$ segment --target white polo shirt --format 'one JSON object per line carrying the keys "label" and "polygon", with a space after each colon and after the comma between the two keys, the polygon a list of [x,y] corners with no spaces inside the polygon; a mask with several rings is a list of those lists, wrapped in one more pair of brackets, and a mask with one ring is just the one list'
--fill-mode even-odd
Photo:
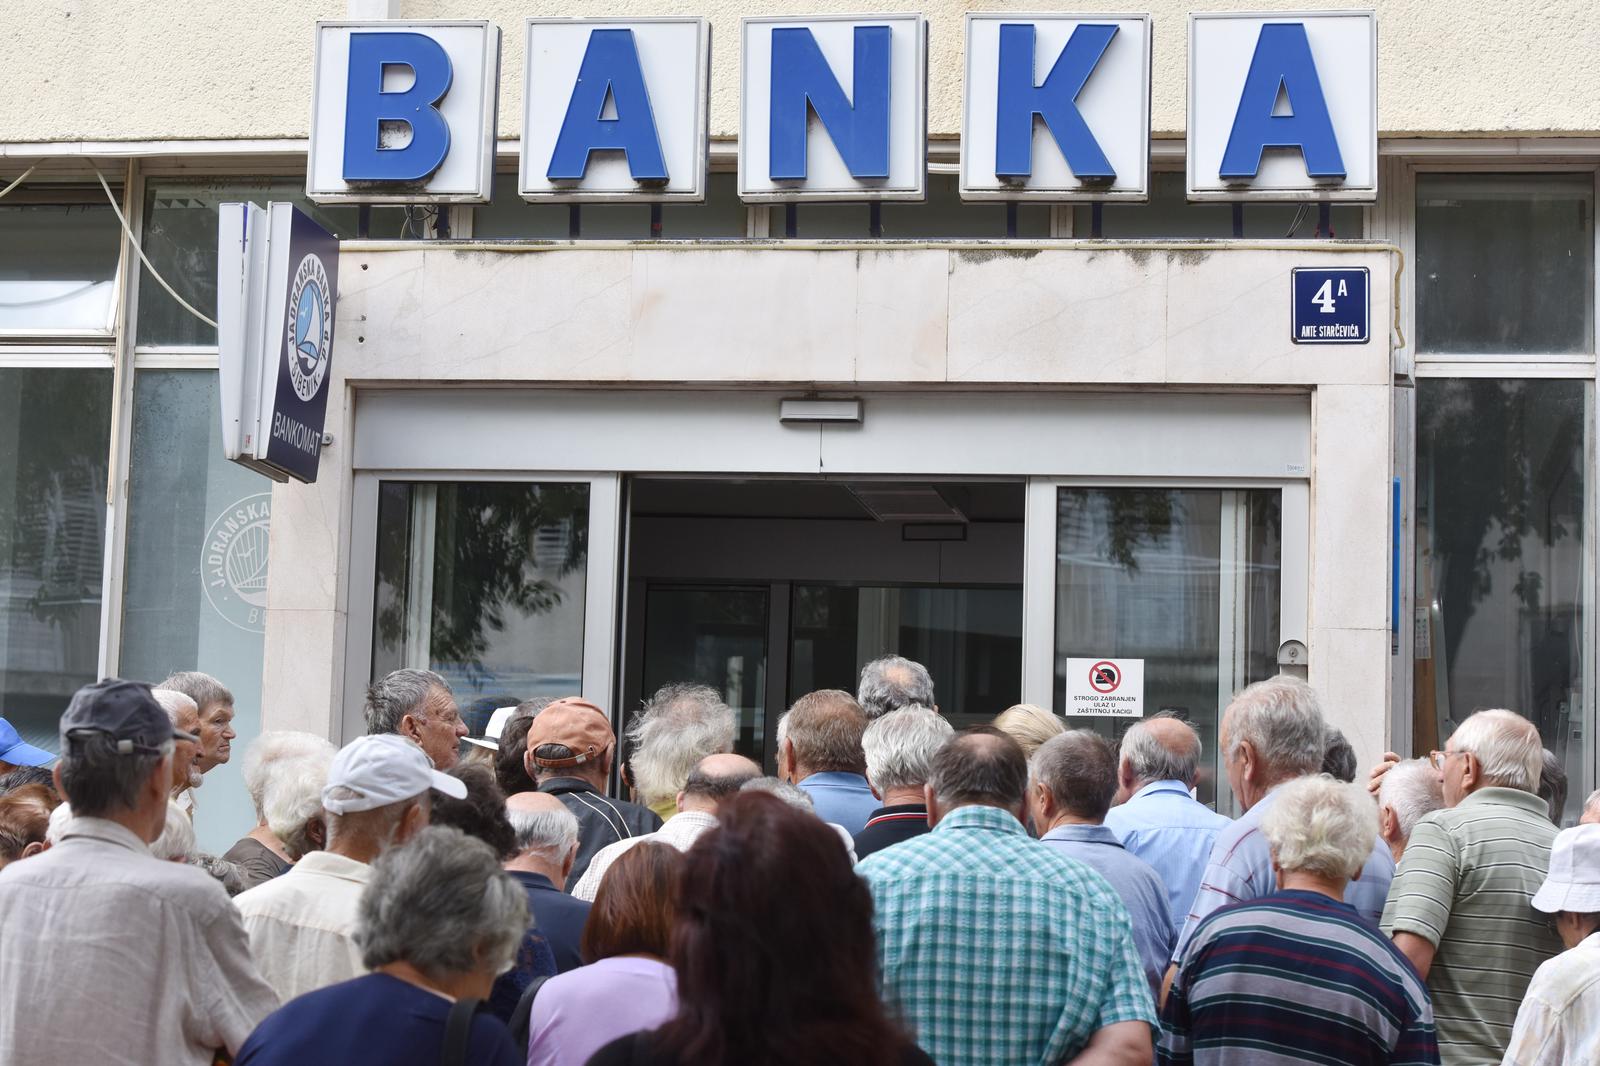
{"label": "white polo shirt", "polygon": [[263,977],[284,1002],[310,991],[359,976],[367,972],[353,938],[360,897],[370,877],[370,865],[321,850],[306,854],[285,874],[240,894],[234,900],[249,938],[250,951]]}

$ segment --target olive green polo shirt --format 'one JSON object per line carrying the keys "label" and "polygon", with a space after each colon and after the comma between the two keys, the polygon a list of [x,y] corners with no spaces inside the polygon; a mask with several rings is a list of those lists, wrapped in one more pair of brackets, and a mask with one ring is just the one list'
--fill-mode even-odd
{"label": "olive green polo shirt", "polygon": [[1442,1064],[1500,1064],[1509,1041],[1517,1012],[1535,969],[1563,947],[1543,916],[1529,902],[1546,875],[1552,843],[1558,830],[1548,819],[1546,803],[1530,792],[1489,786],[1472,793],[1453,808],[1428,813],[1415,825],[1391,887],[1381,922],[1384,933],[1408,932],[1427,939],[1437,949],[1426,981],[1432,997]]}

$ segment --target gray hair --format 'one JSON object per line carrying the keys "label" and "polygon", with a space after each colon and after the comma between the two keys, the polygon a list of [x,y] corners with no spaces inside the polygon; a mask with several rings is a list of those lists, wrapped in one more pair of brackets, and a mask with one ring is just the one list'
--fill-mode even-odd
{"label": "gray hair", "polygon": [[261,733],[244,752],[241,768],[241,775],[259,821],[266,821],[263,796],[269,783],[283,765],[312,755],[330,760],[337,750],[329,740],[311,733],[291,730],[276,730]]}
{"label": "gray hair", "polygon": [[1172,718],[1183,727],[1183,734],[1189,742],[1182,750],[1174,750],[1162,742],[1150,725],[1151,719],[1137,721],[1124,734],[1120,743],[1119,760],[1127,762],[1135,782],[1142,785],[1158,781],[1175,780],[1188,784],[1195,780],[1202,752],[1202,741],[1192,725],[1180,719]]}
{"label": "gray hair", "polygon": [[1263,763],[1268,777],[1280,780],[1318,772],[1325,752],[1326,728],[1318,697],[1313,689],[1300,679],[1287,675],[1278,676],[1252,684],[1237,694],[1227,707],[1224,717],[1228,724],[1229,747],[1224,756],[1231,759],[1243,742],[1249,741]]}
{"label": "gray hair", "polygon": [[1045,788],[1061,808],[1078,817],[1102,821],[1109,809],[1117,788],[1117,756],[1109,741],[1092,730],[1076,729],[1059,734],[1041,745],[1030,760],[1030,779]]}
{"label": "gray hair", "polygon": [[947,720],[929,708],[919,705],[909,705],[871,720],[861,737],[868,779],[881,796],[893,789],[919,788],[927,783],[933,758],[953,733],[953,727]]}
{"label": "gray hair", "polygon": [[627,728],[628,753],[627,760],[633,783],[646,806],[669,802],[684,786],[695,765],[705,756],[732,751],[737,725],[736,714],[709,685],[674,683],[663,686],[646,702]]}
{"label": "gray hair", "polygon": [[990,727],[978,727],[955,735],[940,749],[933,761],[928,782],[941,806],[951,808],[964,805],[981,804],[1013,809],[1024,803],[1028,777],[1027,761],[1015,739]]}
{"label": "gray hair", "polygon": [[1346,783],[1354,781],[1358,771],[1357,757],[1352,746],[1340,729],[1330,726],[1326,730],[1324,754],[1320,771]]}
{"label": "gray hair", "polygon": [[189,817],[175,802],[168,801],[164,828],[159,837],[149,845],[152,855],[157,859],[182,862],[187,862],[194,857],[196,849],[195,833]]}
{"label": "gray hair", "polygon": [[1470,715],[1451,735],[1456,751],[1472,753],[1481,765],[1484,784],[1511,788],[1536,794],[1541,774],[1543,755],[1542,741],[1536,727],[1526,719],[1506,709],[1489,709]]}
{"label": "gray hair", "polygon": [[187,714],[191,714],[198,718],[200,705],[192,698],[178,689],[154,688],[151,695],[165,712],[174,727],[179,727],[182,718]]}
{"label": "gray hair", "polygon": [[1377,839],[1376,809],[1364,788],[1320,774],[1295,780],[1284,786],[1261,822],[1261,829],[1279,866],[1285,871],[1306,871],[1330,878],[1350,879],[1362,869]]}
{"label": "gray hair", "polygon": [[451,827],[429,826],[405,845],[388,850],[374,861],[371,878],[361,897],[354,941],[361,948],[363,963],[369,970],[403,960],[431,979],[489,971],[497,976],[511,966],[530,922],[524,890],[502,869],[490,846]]}
{"label": "gray hair", "polygon": [[861,669],[856,699],[868,717],[875,718],[891,711],[914,704],[932,708],[936,705],[933,680],[924,665],[897,655],[887,655],[869,662]]}
{"label": "gray hair", "polygon": [[842,690],[826,689],[809,693],[796,701],[781,723],[784,739],[794,750],[796,761],[813,772],[831,772],[864,773],[865,762],[861,744],[867,718],[853,697]]}
{"label": "gray hair", "polygon": [[63,795],[72,803],[77,816],[100,817],[133,810],[139,802],[139,793],[152,774],[165,771],[165,763],[176,747],[171,739],[164,741],[155,752],[139,751],[127,754],[119,753],[116,739],[105,733],[88,732],[67,738],[58,766]]}
{"label": "gray hair", "polygon": [[[308,825],[323,815],[322,796],[335,750],[329,742],[321,741],[326,749],[307,746],[299,755],[286,755],[265,764],[267,768],[264,790],[259,804],[262,817],[271,832],[279,838],[292,858],[296,860],[314,848],[307,832]],[[294,737],[309,737],[309,734],[287,734]],[[265,734],[262,739],[283,734]]]}
{"label": "gray hair", "polygon": [[169,690],[182,693],[194,701],[198,711],[217,703],[232,705],[235,701],[232,692],[212,675],[196,671],[180,671],[172,674],[156,686],[156,690]]}
{"label": "gray hair", "polygon": [[746,781],[740,788],[740,792],[764,792],[775,796],[796,809],[815,814],[813,799],[805,791],[774,776],[763,776]]}
{"label": "gray hair", "polygon": [[421,709],[434,689],[441,689],[447,693],[451,692],[450,686],[441,675],[430,670],[401,669],[392,672],[372,683],[367,690],[363,710],[369,734],[398,733],[402,719],[409,714],[420,715]]}
{"label": "gray hair", "polygon": [[507,815],[515,834],[515,846],[519,854],[534,852],[558,862],[564,859],[578,841],[579,825],[575,816],[566,808],[532,811],[508,807]]}
{"label": "gray hair", "polygon": [[1390,768],[1381,780],[1378,796],[1379,809],[1386,807],[1394,810],[1402,839],[1408,840],[1414,827],[1423,816],[1443,807],[1441,784],[1437,773],[1425,759],[1412,759],[1403,761]]}

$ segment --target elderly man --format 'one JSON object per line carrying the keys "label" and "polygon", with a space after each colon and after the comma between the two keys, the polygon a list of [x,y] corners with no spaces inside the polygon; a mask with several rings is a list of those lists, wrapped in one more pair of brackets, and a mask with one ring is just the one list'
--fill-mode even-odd
{"label": "elderly man", "polygon": [[866,765],[861,741],[868,719],[854,698],[840,689],[816,691],[800,698],[779,722],[778,775],[802,789],[812,798],[817,815],[825,821],[840,825],[851,837],[860,832],[880,804],[865,776]]}
{"label": "elderly man", "polygon": [[1080,729],[1062,733],[1041,745],[1030,761],[1029,801],[1033,824],[1042,842],[1061,854],[1084,863],[1103,876],[1126,905],[1131,921],[1135,943],[1154,997],[1159,994],[1162,978],[1172,953],[1175,931],[1168,907],[1165,887],[1152,867],[1126,850],[1113,832],[1102,824],[1117,788],[1117,756],[1110,743],[1092,730]]}
{"label": "elderly man", "polygon": [[204,774],[229,761],[231,754],[231,742],[237,735],[231,724],[235,714],[233,694],[219,681],[210,675],[196,671],[185,671],[171,674],[156,689],[179,692],[193,700],[197,708],[199,745],[194,758],[194,785],[177,800],[192,817],[196,798],[194,792]]}
{"label": "elderly man", "polygon": [[652,809],[661,819],[670,819],[676,811],[676,799],[695,764],[708,755],[732,752],[737,725],[736,714],[709,685],[674,683],[665,685],[646,701],[627,728],[628,752],[627,767],[634,800]]}
{"label": "elderly man", "polygon": [[876,854],[857,867],[873,895],[880,981],[885,1002],[915,1033],[919,1046],[942,1066],[1067,1062],[1082,1054],[1107,1062],[1150,1062],[1154,1012],[1123,904],[1098,874],[1030,839],[1024,826],[1028,763],[1013,739],[986,727],[957,734],[936,755],[925,795],[933,831]]}
{"label": "elderly man", "polygon": [[744,783],[761,777],[761,767],[744,756],[732,754],[714,754],[701,759],[691,771],[683,788],[675,798],[677,812],[656,832],[617,841],[600,850],[571,890],[575,898],[593,902],[606,873],[617,859],[635,845],[647,841],[669,844],[680,851],[687,851],[701,835],[716,825],[716,809],[723,801],[739,792]]}
{"label": "elderly man", "polygon": [[[1219,730],[1230,786],[1246,813],[1218,833],[1200,887],[1179,936],[1172,962],[1179,963],[1199,922],[1221,906],[1250,900],[1277,890],[1269,846],[1260,831],[1260,819],[1268,813],[1279,789],[1290,780],[1319,772],[1325,751],[1326,728],[1316,693],[1302,681],[1290,676],[1280,676],[1246,687],[1228,704]],[[1348,883],[1344,897],[1363,917],[1375,922],[1381,914],[1395,867],[1388,849],[1375,839],[1363,871]]]}
{"label": "elderly man", "polygon": [[1508,1066],[1562,1066],[1567,1063],[1600,1063],[1600,934],[1600,827],[1586,823],[1560,832],[1554,841],[1548,875],[1531,902],[1535,910],[1550,915],[1566,950],[1538,967],[1515,1019],[1512,1037],[1504,1061]]}
{"label": "elderly man", "polygon": [[[171,795],[181,808],[192,814],[194,803],[193,791],[202,785],[202,773],[197,763],[201,744],[180,740],[175,742]],[[169,717],[175,733],[199,737],[200,733],[199,707],[193,699],[184,693],[174,689],[155,688],[151,693]]]}
{"label": "elderly man", "polygon": [[882,805],[870,815],[863,829],[854,836],[854,851],[859,859],[929,831],[924,791],[934,756],[954,732],[950,722],[930,709],[915,704],[873,718],[862,735],[862,745],[869,784]]}
{"label": "elderly man", "polygon": [[1399,864],[1414,827],[1423,816],[1443,807],[1439,775],[1426,760],[1416,759],[1398,763],[1384,776],[1377,797],[1379,809],[1379,837],[1389,848],[1395,863]]}
{"label": "elderly man", "polygon": [[360,896],[370,880],[372,861],[391,847],[404,843],[429,824],[430,788],[461,800],[467,793],[461,780],[434,770],[419,747],[403,737],[387,734],[358,738],[339,751],[332,761],[321,799],[328,833],[325,849],[303,856],[288,873],[237,896],[235,901],[249,936],[251,951],[263,976],[284,1001],[364,973],[354,936]]}
{"label": "elderly man", "polygon": [[937,712],[933,681],[927,669],[921,664],[897,655],[888,655],[869,662],[861,669],[856,699],[862,711],[870,718],[876,718],[893,710],[912,705],[927,707]]}
{"label": "elderly man", "polygon": [[1174,934],[1179,930],[1194,901],[1217,834],[1230,820],[1198,802],[1190,793],[1197,782],[1202,746],[1198,733],[1188,723],[1172,717],[1156,717],[1134,723],[1121,740],[1118,770],[1118,796],[1125,799],[1107,813],[1103,823],[1115,834],[1129,853],[1149,863],[1165,885]]}
{"label": "elderly man", "polygon": [[662,827],[661,819],[647,807],[605,796],[617,740],[602,708],[574,696],[552,702],[537,714],[527,732],[525,761],[529,775],[539,781],[539,792],[556,796],[579,821],[579,850],[568,878],[575,882],[580,879],[597,851],[617,841],[652,833]]}
{"label": "elderly man", "polygon": [[1344,900],[1346,883],[1363,869],[1376,837],[1370,799],[1357,787],[1319,774],[1284,785],[1260,826],[1271,852],[1278,888],[1246,903],[1217,910],[1198,927],[1163,1008],[1157,1062],[1163,1066],[1225,1066],[1237,1062],[1379,1063],[1424,1066],[1440,1062],[1428,992],[1400,952]]}
{"label": "elderly man", "polygon": [[1540,736],[1531,722],[1507,710],[1493,709],[1471,715],[1430,759],[1440,774],[1444,809],[1423,816],[1412,829],[1381,924],[1425,979],[1432,995],[1442,1056],[1451,1063],[1499,1062],[1509,1042],[1517,1008],[1537,967],[1560,950],[1560,941],[1529,905],[1547,871],[1556,830],[1548,817],[1548,805],[1536,795],[1542,756]]}
{"label": "elderly man", "polygon": [[55,769],[57,786],[75,810],[55,845],[42,854],[0,870],[0,1063],[211,1064],[219,1050],[232,1056],[278,1001],[254,968],[238,917],[222,888],[199,869],[153,858],[148,847],[165,829],[174,741],[180,738],[147,685],[114,679],[87,686],[76,693],[60,721],[62,759]]}
{"label": "elderly man", "polygon": [[540,792],[514,794],[507,799],[507,814],[516,835],[516,854],[503,865],[525,890],[537,930],[546,938],[554,955],[559,973],[584,965],[580,950],[581,935],[590,910],[589,902],[575,898],[564,891],[578,848],[578,821],[559,799]]}
{"label": "elderly man", "polygon": [[447,682],[438,674],[429,670],[403,669],[391,672],[369,686],[365,697],[364,714],[369,735],[396,734],[410,739],[418,744],[437,770],[448,770],[458,762],[461,739],[469,733]]}
{"label": "elderly man", "polygon": [[314,817],[319,821],[317,847],[321,847],[320,796],[335,749],[328,740],[310,733],[284,730],[263,733],[245,750],[242,774],[258,823],[223,855],[223,859],[234,864],[240,873],[244,891],[286,873],[299,856],[274,829],[268,815],[267,793],[271,790],[276,817],[301,829]]}

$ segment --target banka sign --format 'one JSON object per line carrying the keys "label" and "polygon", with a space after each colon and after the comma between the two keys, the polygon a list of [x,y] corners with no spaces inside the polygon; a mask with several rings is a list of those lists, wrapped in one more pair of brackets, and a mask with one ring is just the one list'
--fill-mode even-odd
{"label": "banka sign", "polygon": [[[1192,200],[1375,201],[1377,165],[1376,17],[1372,11],[1192,14],[1189,21],[1187,185]],[[984,13],[967,15],[960,193],[967,200],[1143,201],[1149,198],[1152,32],[1148,14]],[[928,22],[919,14],[746,17],[740,29],[739,193],[745,201],[920,200],[926,195]],[[706,191],[711,44],[709,22],[701,17],[526,19],[519,194],[531,201],[701,201]],[[307,193],[316,202],[483,203],[490,199],[497,127],[500,30],[488,21],[318,22]]]}

